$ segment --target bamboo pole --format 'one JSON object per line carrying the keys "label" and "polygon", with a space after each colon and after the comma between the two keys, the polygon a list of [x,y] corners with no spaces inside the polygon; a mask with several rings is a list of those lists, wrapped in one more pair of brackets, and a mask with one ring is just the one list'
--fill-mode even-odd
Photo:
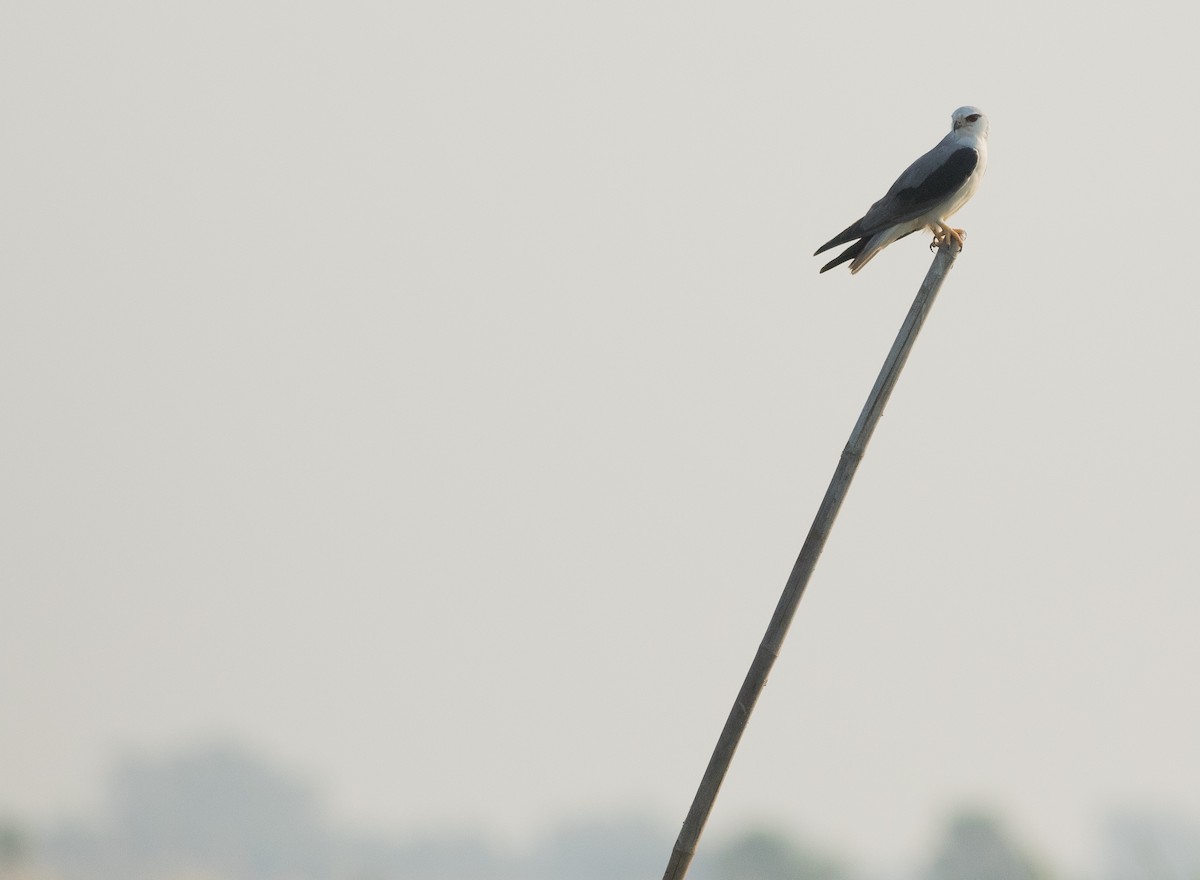
{"label": "bamboo pole", "polygon": [[675,845],[663,880],[683,880],[693,857],[699,839],[744,730],[772,666],[777,657],[799,602],[815,567],[867,445],[926,317],[957,255],[957,248],[944,243],[938,251],[878,376],[845,448],[770,622],[724,726]]}

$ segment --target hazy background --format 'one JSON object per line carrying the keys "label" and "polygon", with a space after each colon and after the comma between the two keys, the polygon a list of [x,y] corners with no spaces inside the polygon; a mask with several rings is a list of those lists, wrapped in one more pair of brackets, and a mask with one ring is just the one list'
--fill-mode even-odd
{"label": "hazy background", "polygon": [[858,275],[818,272],[811,251],[860,215],[908,163],[944,135],[955,107],[975,103],[991,117],[990,166],[978,197],[955,218],[970,234],[865,460],[718,802],[709,834],[767,818],[873,865],[898,864],[927,849],[951,803],[993,804],[1049,859],[1091,865],[1105,814],[1128,804],[1200,821],[1198,350],[1195,29],[1183,5],[556,3],[9,3],[0,35],[3,295],[0,299],[0,812],[35,825],[98,812],[113,763],[123,755],[170,756],[213,740],[241,742],[320,783],[338,823],[427,834],[465,827],[520,846],[567,816],[641,812],[678,826],[861,404],[931,258],[921,235],[891,246]]}

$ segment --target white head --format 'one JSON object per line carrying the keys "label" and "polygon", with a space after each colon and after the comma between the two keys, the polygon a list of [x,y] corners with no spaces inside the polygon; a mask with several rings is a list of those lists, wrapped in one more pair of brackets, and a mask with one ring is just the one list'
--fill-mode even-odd
{"label": "white head", "polygon": [[970,106],[963,106],[954,111],[952,115],[952,132],[974,133],[982,138],[986,139],[989,131],[989,123],[987,117],[977,108]]}

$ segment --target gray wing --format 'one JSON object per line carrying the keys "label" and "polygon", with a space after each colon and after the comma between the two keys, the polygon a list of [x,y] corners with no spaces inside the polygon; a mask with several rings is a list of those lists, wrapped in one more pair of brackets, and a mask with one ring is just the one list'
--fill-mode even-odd
{"label": "gray wing", "polygon": [[912,220],[928,212],[946,200],[962,187],[978,163],[979,156],[974,148],[942,142],[912,163],[899,177],[885,195],[859,220],[817,250],[814,255],[846,242],[871,236],[896,224]]}

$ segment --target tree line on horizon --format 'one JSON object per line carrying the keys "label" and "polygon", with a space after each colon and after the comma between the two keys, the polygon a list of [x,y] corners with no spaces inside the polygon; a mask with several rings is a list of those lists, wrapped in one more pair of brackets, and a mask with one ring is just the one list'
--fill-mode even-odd
{"label": "tree line on horizon", "polygon": [[[133,757],[120,762],[108,787],[106,817],[94,822],[68,822],[34,833],[15,821],[0,819],[0,880],[168,880],[201,876],[209,880],[638,880],[660,876],[674,836],[645,817],[573,822],[555,829],[525,853],[507,852],[478,836],[396,837],[359,835],[331,829],[311,788],[236,746],[209,746],[160,760]],[[889,874],[909,880],[1064,880],[1014,836],[998,814],[965,806],[949,815],[935,849],[922,863]],[[842,855],[822,850],[783,829],[757,827],[724,839],[706,840],[688,875],[693,880],[873,880]],[[1130,815],[1116,820],[1109,829],[1109,851],[1102,880],[1200,880],[1200,836],[1183,822]]]}

